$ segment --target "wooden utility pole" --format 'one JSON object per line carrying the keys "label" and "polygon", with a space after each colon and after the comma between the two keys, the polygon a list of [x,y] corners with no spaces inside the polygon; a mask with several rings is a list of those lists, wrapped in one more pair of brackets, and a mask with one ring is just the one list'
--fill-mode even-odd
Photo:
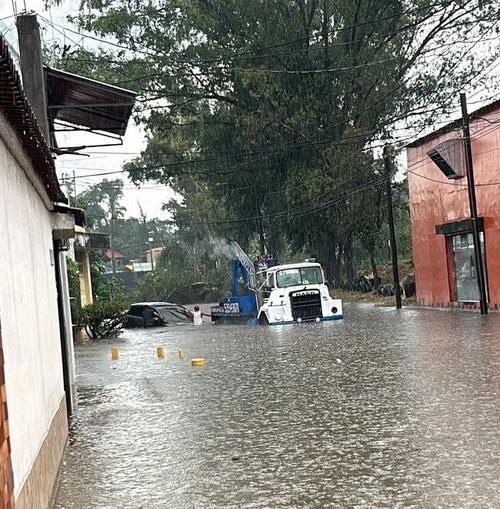
{"label": "wooden utility pole", "polygon": [[35,13],[22,13],[17,17],[16,22],[19,42],[20,64],[23,81],[23,88],[36,117],[38,123],[45,140],[49,146],[51,145],[47,112],[47,105],[45,75],[43,70],[42,51],[39,27]]}
{"label": "wooden utility pole", "polygon": [[469,118],[465,93],[461,93],[460,97],[462,113],[462,121],[464,144],[465,159],[468,187],[468,194],[470,209],[470,215],[472,227],[473,240],[475,260],[477,277],[479,289],[480,305],[481,314],[485,315],[488,314],[488,305],[484,267],[480,240],[476,199],[471,146],[470,137]]}
{"label": "wooden utility pole", "polygon": [[390,241],[390,246],[392,263],[393,279],[394,291],[397,309],[401,309],[402,306],[401,301],[401,289],[399,279],[399,275],[396,240],[395,233],[393,211],[391,177],[391,171],[390,173],[391,165],[389,155],[388,146],[385,144],[383,151],[384,167],[386,175],[386,192],[387,196],[388,218]]}

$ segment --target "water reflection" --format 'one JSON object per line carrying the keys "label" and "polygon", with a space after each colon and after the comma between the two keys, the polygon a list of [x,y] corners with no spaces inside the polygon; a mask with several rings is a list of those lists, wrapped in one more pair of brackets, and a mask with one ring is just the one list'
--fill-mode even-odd
{"label": "water reflection", "polygon": [[[110,342],[77,346],[80,406],[72,426],[72,438],[66,456],[56,503],[56,508],[274,507],[500,507],[500,402],[500,317],[439,311],[378,309],[368,306],[347,307],[344,322],[282,327],[211,326],[171,328],[153,331],[127,331],[120,343],[121,357],[117,363],[109,359]],[[188,362],[191,357],[205,357],[205,369],[191,369]],[[163,344],[168,351],[164,361],[155,358],[155,347]],[[185,351],[186,361],[179,361],[177,350]]]}

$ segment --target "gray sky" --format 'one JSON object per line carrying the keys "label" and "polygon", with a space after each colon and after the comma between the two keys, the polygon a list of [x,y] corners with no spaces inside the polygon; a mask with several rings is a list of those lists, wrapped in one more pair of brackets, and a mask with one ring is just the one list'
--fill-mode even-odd
{"label": "gray sky", "polygon": [[[124,201],[128,216],[139,216],[139,205],[149,217],[166,218],[167,214],[161,210],[162,204],[175,196],[171,189],[149,182],[138,189],[121,174],[98,177],[90,177],[86,175],[120,170],[125,162],[136,157],[146,144],[144,132],[131,121],[122,146],[88,149],[89,157],[74,155],[59,157],[56,162],[59,176],[66,175],[72,176],[75,171],[78,192],[105,178],[109,179],[122,178],[125,186]],[[0,32],[7,32],[9,38],[15,38],[14,9],[20,12],[25,8],[36,12],[55,23],[76,29],[67,22],[66,17],[79,11],[80,0],[66,0],[59,8],[44,9],[44,0],[0,0]],[[82,44],[89,48],[96,48],[100,43],[50,26],[41,18],[42,36],[46,44],[51,44],[55,40],[61,43]],[[87,144],[108,143],[107,139],[86,133],[59,135],[58,140],[60,147]],[[478,89],[467,90],[470,100],[470,111],[479,108],[482,104],[481,97],[489,97],[487,102],[491,100],[491,93],[481,93],[482,84],[479,80]],[[500,60],[489,71],[498,77]],[[406,167],[404,151],[401,156],[401,167]],[[440,126],[445,119],[439,119],[440,124],[434,127],[429,126],[430,130]],[[457,112],[451,116],[455,118],[460,116],[457,102]],[[479,52],[485,48],[474,48]]]}

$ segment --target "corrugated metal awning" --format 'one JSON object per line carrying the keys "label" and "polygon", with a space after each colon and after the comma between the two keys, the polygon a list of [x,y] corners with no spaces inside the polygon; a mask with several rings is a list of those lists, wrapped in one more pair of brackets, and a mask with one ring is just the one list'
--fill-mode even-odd
{"label": "corrugated metal awning", "polygon": [[45,67],[45,72],[47,84],[47,96],[49,116],[52,122],[58,120],[97,131],[103,131],[120,136],[124,136],[135,100],[136,93],[125,89],[63,71]]}

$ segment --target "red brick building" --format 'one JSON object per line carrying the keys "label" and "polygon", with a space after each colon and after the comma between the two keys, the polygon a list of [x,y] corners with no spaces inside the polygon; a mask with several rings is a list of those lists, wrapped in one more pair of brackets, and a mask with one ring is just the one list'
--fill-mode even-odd
{"label": "red brick building", "polygon": [[[463,153],[461,118],[407,146],[408,174],[413,251],[418,304],[427,306],[460,307],[477,307],[479,298],[476,270],[475,266],[466,177],[454,179],[447,178],[427,153],[446,140],[458,140],[455,144],[459,154]],[[500,309],[500,99],[471,114],[471,141],[476,189],[476,193],[489,305],[491,309]]]}

